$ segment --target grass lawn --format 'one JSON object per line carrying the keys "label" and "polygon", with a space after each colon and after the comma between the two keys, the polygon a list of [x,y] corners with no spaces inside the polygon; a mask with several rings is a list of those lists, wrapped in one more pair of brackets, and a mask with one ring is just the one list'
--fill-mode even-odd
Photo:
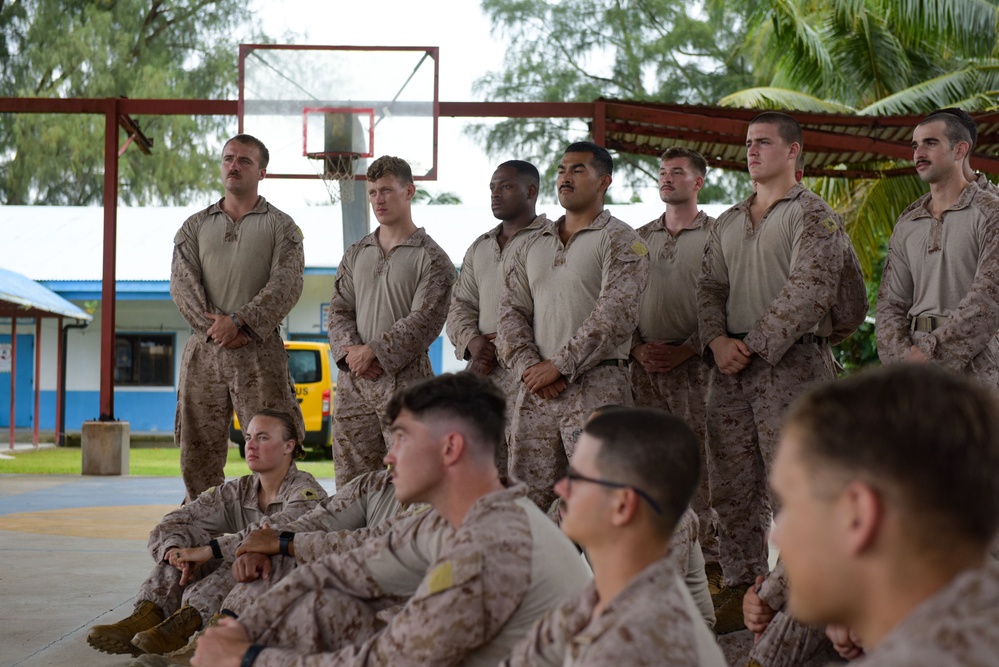
{"label": "grass lawn", "polygon": [[[72,447],[57,447],[14,452],[2,451],[6,455],[12,455],[14,459],[0,459],[0,474],[81,474],[82,449]],[[180,477],[179,448],[170,446],[163,448],[134,448],[130,450],[130,475],[137,476]],[[318,478],[334,478],[333,462],[321,458],[321,454],[310,453],[309,458],[297,462],[298,467]],[[240,477],[250,472],[236,448],[230,448],[225,473],[226,478]]]}

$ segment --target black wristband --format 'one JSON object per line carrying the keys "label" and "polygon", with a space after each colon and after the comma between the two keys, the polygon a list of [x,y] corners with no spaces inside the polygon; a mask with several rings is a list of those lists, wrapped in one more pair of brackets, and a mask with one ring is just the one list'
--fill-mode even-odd
{"label": "black wristband", "polygon": [[257,644],[251,644],[244,654],[240,663],[240,667],[252,667],[252,666],[259,654],[265,647]]}
{"label": "black wristband", "polygon": [[291,541],[294,539],[295,533],[290,531],[283,531],[279,537],[279,551],[282,556],[290,556],[288,548]]}
{"label": "black wristband", "polygon": [[214,558],[219,559],[223,558],[223,554],[219,545],[217,539],[212,539],[208,545],[211,549]]}

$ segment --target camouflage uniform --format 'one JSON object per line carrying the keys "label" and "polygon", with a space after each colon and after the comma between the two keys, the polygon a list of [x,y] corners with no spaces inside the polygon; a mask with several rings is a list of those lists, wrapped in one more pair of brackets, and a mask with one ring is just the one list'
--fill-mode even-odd
{"label": "camouflage uniform", "polygon": [[954,370],[971,374],[988,386],[999,387],[999,198],[970,184],[939,221],[929,212],[930,194],[920,198],[904,212],[895,225],[890,241],[877,303],[876,333],[879,355],[884,364],[903,362],[913,344],[936,362]]}
{"label": "camouflage uniform", "polygon": [[136,602],[136,608],[144,601],[152,601],[168,616],[185,604],[195,607],[201,614],[204,623],[220,609],[220,603],[234,582],[229,570],[219,558],[201,564],[196,574],[198,580],[182,589],[179,583],[181,571],[163,561],[169,549],[205,546],[218,534],[241,531],[269,516],[298,517],[313,509],[327,494],[310,473],[299,471],[293,463],[282,482],[277,496],[264,512],[259,509],[257,472],[206,490],[196,500],[168,513],[150,533],[148,548],[156,566],[140,589]]}
{"label": "camouflage uniform", "polygon": [[[477,336],[497,333],[497,328],[500,297],[504,279],[504,258],[512,255],[521,243],[548,222],[547,216],[542,214],[507,240],[505,247],[501,248],[497,239],[502,230],[502,223],[475,240],[465,254],[454,290],[446,325],[446,332],[455,349],[456,357],[460,360],[469,360],[468,343]],[[507,436],[511,433],[512,398],[516,393],[519,384],[517,376],[498,363],[489,376],[500,388],[508,398],[507,413]],[[507,473],[507,452],[504,446],[498,456],[498,468],[503,475]]]}
{"label": "camouflage uniform", "polygon": [[766,538],[772,504],[766,481],[774,455],[784,411],[809,383],[836,377],[829,345],[845,340],[863,321],[868,307],[865,287],[855,252],[838,216],[820,198],[798,184],[766,211],[754,230],[750,216],[751,197],[722,214],[711,229],[697,288],[700,343],[704,352],[717,336],[733,335],[742,339],[753,353],[749,365],[735,376],[724,375],[715,367],[710,371],[708,409],[708,468],[711,502],[719,517],[719,556],[727,585],[749,584],[769,571]]}
{"label": "camouflage uniform", "polygon": [[698,540],[699,526],[698,516],[689,507],[681,516],[673,532],[670,542],[669,558],[673,561],[676,571],[682,574],[684,582],[693,598],[697,608],[708,627],[713,628],[716,623],[715,612],[708,587],[704,556]]}
{"label": "camouflage uniform", "polygon": [[[267,646],[258,656],[255,667],[290,664],[305,653],[307,664],[325,666],[350,664],[435,665],[440,664],[495,665],[541,614],[586,584],[590,574],[575,548],[525,496],[522,486],[485,495],[473,504],[457,529],[444,525],[437,512],[425,512],[348,553],[325,558],[311,565],[301,567],[263,596],[239,618],[253,642]],[[385,623],[377,614],[408,597],[409,601]]]}
{"label": "camouflage uniform", "polygon": [[978,186],[981,189],[992,194],[999,196],[999,186],[992,182],[987,178],[986,174],[983,173],[978,175],[977,179],[974,181]]}
{"label": "camouflage uniform", "polygon": [[776,614],[751,649],[749,657],[764,667],[823,667],[831,662],[839,662],[838,654],[825,634],[825,626],[807,626],[796,621],[786,612],[787,574],[782,562],[778,560],[776,567],[759,587],[758,595]]}
{"label": "camouflage uniform", "polygon": [[853,663],[859,667],[895,667],[901,665],[908,667],[936,667],[950,665],[966,667],[990,667],[996,664],[999,653],[999,564],[991,562],[982,567],[962,573],[935,595],[922,603],[903,620],[865,657]]}
{"label": "camouflage uniform", "polygon": [[501,664],[505,667],[542,665],[584,667],[654,666],[726,667],[725,659],[709,628],[702,622],[695,603],[678,576],[675,562],[668,556],[648,566],[611,600],[597,616],[593,617],[599,598],[594,584],[548,612],[514,648],[512,654]]}
{"label": "camouflage uniform", "polygon": [[[391,519],[410,509],[397,501],[389,471],[382,470],[360,475],[309,512],[296,518],[290,516],[287,521],[279,514],[267,520],[270,527],[281,532],[289,531],[294,533],[294,557],[271,556],[272,572],[269,578],[233,585],[221,606],[238,614],[298,565],[313,562],[327,555],[340,552],[359,543],[358,537],[371,535],[370,529],[387,523]],[[235,549],[250,531],[259,527],[255,525],[239,533],[219,539],[220,546],[230,565],[235,558]]]}
{"label": "camouflage uniform", "polygon": [[[301,231],[290,217],[260,198],[255,207],[238,221],[232,221],[221,207],[221,201],[188,218],[175,236],[170,289],[174,302],[193,331],[183,353],[179,375],[174,439],[181,449],[181,469],[187,492],[186,501],[193,501],[204,489],[222,484],[228,449],[229,426],[234,409],[244,429],[254,414],[265,407],[286,411],[298,421],[300,437],[304,437],[304,426],[278,328],[298,300],[303,288],[304,256]],[[238,315],[251,342],[235,351],[222,348],[206,335],[211,323],[204,312]]]}
{"label": "camouflage uniform", "polygon": [[[380,247],[376,230],[348,248],[337,270],[329,314],[329,336],[333,357],[339,369],[334,407],[334,432],[333,453],[338,483],[345,483],[362,473],[379,469],[392,437],[383,422],[387,403],[395,391],[434,374],[426,351],[440,333],[446,317],[455,275],[454,266],[444,251],[420,228],[409,239],[393,248],[386,256]],[[357,377],[347,367],[345,346],[370,345],[384,372],[375,381]]]}
{"label": "camouflage uniform", "polygon": [[564,218],[550,222],[519,246],[509,261],[501,305],[496,343],[499,358],[520,379],[528,368],[545,360],[551,361],[567,382],[569,387],[554,399],[546,400],[534,394],[520,381],[514,405],[509,457],[509,475],[529,485],[531,498],[542,508],[548,508],[554,499],[553,485],[562,474],[585,420],[594,409],[609,404],[632,404],[627,367],[632,333],[637,325],[639,297],[648,282],[647,250],[634,230],[605,210],[586,228],[575,234],[563,245],[558,232]]}
{"label": "camouflage uniform", "polygon": [[700,353],[701,348],[697,335],[697,311],[696,284],[707,238],[707,226],[715,222],[701,210],[691,226],[674,237],[666,228],[665,214],[637,230],[649,249],[650,273],[648,288],[642,293],[638,327],[631,347],[650,342],[687,347],[695,351],[695,355],[670,372],[649,372],[633,358],[630,368],[632,389],[636,405],[663,409],[684,419],[694,432],[700,442],[702,470],[700,484],[691,504],[698,516],[701,532],[699,538],[704,555],[710,562],[717,562],[717,517],[710,505],[706,455],[707,416],[706,409],[709,366]]}

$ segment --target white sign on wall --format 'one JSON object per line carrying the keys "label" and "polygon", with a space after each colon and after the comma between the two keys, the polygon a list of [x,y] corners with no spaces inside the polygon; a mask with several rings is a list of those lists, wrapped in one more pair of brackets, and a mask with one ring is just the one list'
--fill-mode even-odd
{"label": "white sign on wall", "polygon": [[0,343],[0,373],[10,373],[12,365],[11,361],[12,357],[12,345],[9,343]]}

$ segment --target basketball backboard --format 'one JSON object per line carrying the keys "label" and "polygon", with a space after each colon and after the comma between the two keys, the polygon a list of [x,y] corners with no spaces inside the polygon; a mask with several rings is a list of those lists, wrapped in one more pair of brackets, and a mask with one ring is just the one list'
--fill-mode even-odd
{"label": "basketball backboard", "polygon": [[410,162],[415,180],[437,180],[438,103],[438,49],[434,47],[378,47],[244,44],[239,47],[239,131],[256,136],[267,146],[271,155],[267,178],[321,179],[324,169],[323,155],[353,153],[354,178],[362,181],[371,157],[395,155]]}

